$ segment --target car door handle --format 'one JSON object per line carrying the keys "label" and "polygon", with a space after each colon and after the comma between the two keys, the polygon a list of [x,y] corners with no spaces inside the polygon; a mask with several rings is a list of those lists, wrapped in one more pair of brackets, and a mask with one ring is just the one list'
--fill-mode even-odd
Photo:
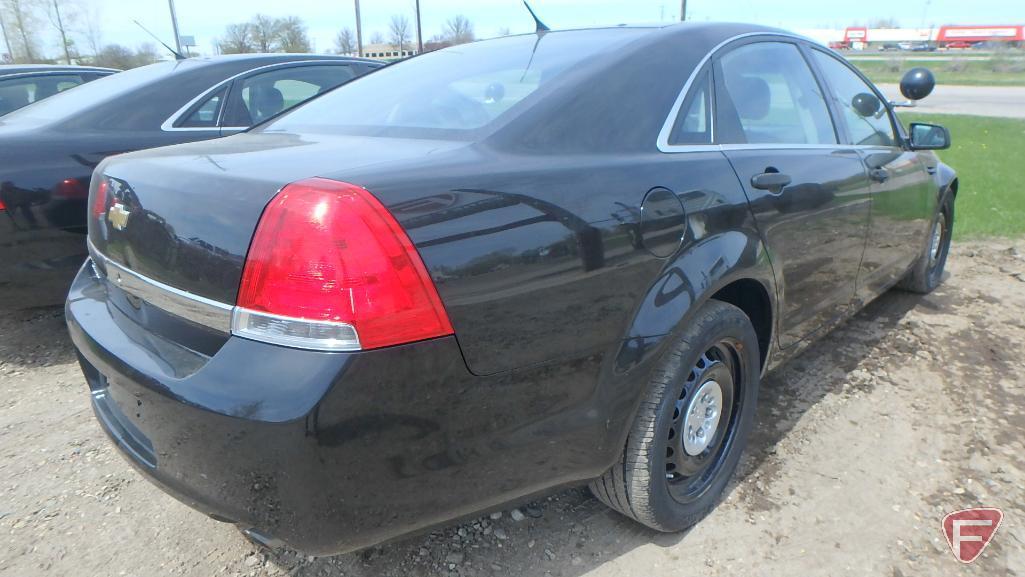
{"label": "car door handle", "polygon": [[890,178],[890,174],[888,170],[881,168],[878,168],[870,170],[869,175],[872,180],[878,183],[882,183],[886,182]]}
{"label": "car door handle", "polygon": [[789,175],[777,172],[765,172],[751,177],[751,186],[757,189],[767,190],[775,194],[779,194],[783,188],[792,183],[792,179]]}

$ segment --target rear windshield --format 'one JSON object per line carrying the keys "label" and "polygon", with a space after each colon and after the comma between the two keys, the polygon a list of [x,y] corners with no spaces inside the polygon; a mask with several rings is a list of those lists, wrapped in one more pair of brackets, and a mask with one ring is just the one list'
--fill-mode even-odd
{"label": "rear windshield", "polygon": [[457,46],[430,53],[384,68],[332,91],[261,127],[262,131],[298,132],[438,138],[467,138],[496,124],[515,109],[524,107],[536,92],[578,65],[596,58],[606,58],[625,44],[645,33],[644,29],[631,28],[616,30],[591,30],[522,35]]}
{"label": "rear windshield", "polygon": [[186,65],[187,61],[180,62],[162,62],[111,75],[60,93],[0,118],[0,124],[13,125],[24,123],[46,123],[76,116],[100,103],[116,99],[142,85],[170,74],[179,66]]}

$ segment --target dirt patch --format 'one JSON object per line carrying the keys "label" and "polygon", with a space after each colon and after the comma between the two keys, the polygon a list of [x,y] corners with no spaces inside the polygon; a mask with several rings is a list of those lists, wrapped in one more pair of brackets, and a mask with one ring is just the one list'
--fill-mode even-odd
{"label": "dirt patch", "polygon": [[[0,316],[0,575],[262,576],[483,575],[565,576],[710,575],[946,575],[978,573],[1025,576],[1025,280],[1025,244],[990,242],[956,246],[949,263],[951,275],[936,293],[923,297],[892,291],[767,379],[762,388],[755,437],[725,500],[707,519],[685,534],[656,534],[605,509],[583,489],[566,490],[529,505],[358,553],[330,558],[310,558],[286,551],[270,555],[256,550],[233,529],[186,508],[142,480],[118,455],[95,424],[59,309]],[[939,531],[939,521],[946,512],[975,505],[1001,507],[1006,516],[994,542],[974,568],[956,564]]]}

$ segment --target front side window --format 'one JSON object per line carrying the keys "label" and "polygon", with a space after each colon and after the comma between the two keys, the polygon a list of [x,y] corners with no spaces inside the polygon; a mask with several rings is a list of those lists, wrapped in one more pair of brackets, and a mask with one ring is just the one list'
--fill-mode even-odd
{"label": "front side window", "polygon": [[760,42],[742,46],[725,54],[720,60],[721,82],[717,81],[717,115],[725,119],[719,141],[758,144],[837,144],[836,135],[824,96],[809,67],[796,44],[780,42]]}
{"label": "front side window", "polygon": [[350,65],[318,65],[316,66],[296,66],[277,69],[254,75],[242,80],[238,88],[242,103],[244,124],[239,124],[240,127],[256,124],[293,107],[317,95],[332,89],[350,80],[357,75]]}
{"label": "front side window", "polygon": [[897,142],[886,106],[862,79],[839,60],[819,50],[812,50],[815,60],[830,87],[831,96],[843,113],[852,144],[861,145],[894,146]]}

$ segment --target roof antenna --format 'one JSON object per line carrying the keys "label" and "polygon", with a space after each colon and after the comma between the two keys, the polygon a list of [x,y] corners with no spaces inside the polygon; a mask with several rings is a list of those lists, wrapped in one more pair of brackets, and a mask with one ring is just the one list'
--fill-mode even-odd
{"label": "roof antenna", "polygon": [[147,29],[140,23],[136,20],[132,21],[149,35],[160,44],[166,48],[175,58],[177,60],[184,60],[187,58],[172,48],[162,41],[154,34]]}
{"label": "roof antenna", "polygon": [[522,0],[525,6],[534,20],[536,25],[536,34],[542,34],[551,30],[545,25],[537,16],[534,11],[526,0]]}

